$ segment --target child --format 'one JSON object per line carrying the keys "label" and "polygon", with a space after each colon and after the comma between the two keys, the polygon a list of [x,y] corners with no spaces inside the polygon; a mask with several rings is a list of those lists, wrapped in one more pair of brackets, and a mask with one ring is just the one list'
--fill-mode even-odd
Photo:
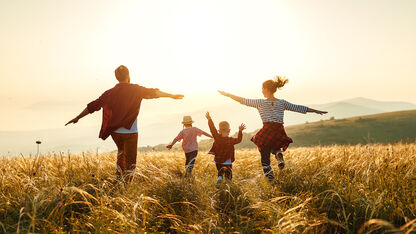
{"label": "child", "polygon": [[268,80],[263,83],[262,88],[262,92],[265,99],[247,99],[240,97],[221,91],[219,93],[245,105],[258,109],[261,118],[263,122],[263,127],[251,140],[257,145],[261,155],[261,162],[265,176],[271,181],[275,178],[271,167],[270,166],[270,153],[273,153],[278,161],[278,165],[280,169],[284,169],[284,161],[282,152],[286,150],[289,144],[293,142],[291,138],[287,136],[283,124],[284,111],[287,110],[303,113],[312,112],[319,114],[325,114],[328,112],[311,109],[305,106],[297,105],[292,104],[282,99],[277,99],[274,95],[277,89],[283,87],[289,80],[276,75],[275,80]]}
{"label": "child", "polygon": [[177,141],[183,140],[182,147],[185,153],[186,160],[185,165],[186,171],[186,175],[190,175],[193,169],[196,158],[198,153],[198,149],[197,136],[205,135],[206,136],[212,138],[212,136],[198,128],[192,126],[193,121],[191,116],[184,116],[182,123],[184,128],[171,143],[165,147],[170,150]]}
{"label": "child", "polygon": [[224,121],[219,123],[219,131],[218,133],[210,116],[209,112],[207,112],[206,116],[211,133],[214,139],[213,145],[209,153],[214,155],[214,159],[218,173],[217,184],[222,183],[224,176],[229,180],[233,179],[232,178],[232,163],[235,160],[234,155],[234,145],[240,143],[242,140],[242,131],[246,128],[244,124],[241,124],[239,127],[238,138],[229,137],[230,130],[230,126],[228,122]]}

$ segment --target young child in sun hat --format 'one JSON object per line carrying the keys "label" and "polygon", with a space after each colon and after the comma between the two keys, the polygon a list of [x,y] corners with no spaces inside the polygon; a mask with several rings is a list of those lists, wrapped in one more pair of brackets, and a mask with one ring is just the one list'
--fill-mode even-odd
{"label": "young child in sun hat", "polygon": [[203,135],[211,138],[213,137],[209,134],[196,127],[191,126],[194,122],[191,116],[184,116],[182,122],[183,126],[183,130],[179,132],[179,134],[174,139],[171,144],[167,145],[166,148],[171,149],[175,143],[182,140],[182,147],[185,154],[186,159],[185,166],[187,175],[190,175],[193,169],[194,165],[198,152],[198,148],[197,137]]}
{"label": "young child in sun hat", "polygon": [[283,169],[285,165],[282,152],[286,150],[289,144],[293,142],[291,138],[287,136],[283,124],[284,111],[287,110],[303,113],[312,112],[319,114],[326,114],[327,112],[313,109],[305,106],[293,104],[283,99],[279,99],[274,96],[277,89],[283,87],[288,81],[287,79],[277,76],[276,76],[274,80],[268,80],[262,83],[262,93],[265,99],[248,99],[240,97],[221,91],[219,93],[236,101],[244,105],[255,108],[258,110],[263,123],[263,127],[256,135],[252,137],[251,141],[256,144],[260,152],[263,171],[266,177],[271,181],[274,179],[273,171],[270,165],[270,154],[273,153],[277,159],[279,168]]}
{"label": "young child in sun hat", "polygon": [[223,121],[219,123],[219,132],[216,128],[208,111],[206,114],[206,116],[211,133],[214,139],[213,145],[209,153],[214,155],[214,159],[218,173],[217,184],[221,183],[225,177],[226,179],[231,180],[232,178],[232,164],[235,160],[234,151],[234,145],[240,143],[242,140],[242,131],[246,128],[244,124],[239,125],[239,130],[237,138],[229,137],[230,130],[230,126],[227,121]]}

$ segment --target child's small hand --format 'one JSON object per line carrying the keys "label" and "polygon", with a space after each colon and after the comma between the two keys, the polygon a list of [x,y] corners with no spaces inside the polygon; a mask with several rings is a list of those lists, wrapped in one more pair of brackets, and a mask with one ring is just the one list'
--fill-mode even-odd
{"label": "child's small hand", "polygon": [[171,143],[170,145],[167,145],[166,148],[170,150],[172,147]]}
{"label": "child's small hand", "polygon": [[239,126],[239,130],[242,131],[246,129],[246,125],[243,123]]}
{"label": "child's small hand", "polygon": [[211,118],[211,117],[208,111],[206,114],[207,115],[205,115],[208,120],[212,119]]}

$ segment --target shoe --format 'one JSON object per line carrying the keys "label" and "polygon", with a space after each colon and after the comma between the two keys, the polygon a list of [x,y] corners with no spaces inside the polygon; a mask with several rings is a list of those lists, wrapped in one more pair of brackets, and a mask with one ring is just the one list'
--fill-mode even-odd
{"label": "shoe", "polygon": [[218,176],[217,180],[217,184],[222,183],[223,179],[223,177],[222,176]]}
{"label": "shoe", "polygon": [[278,160],[278,165],[279,169],[283,169],[285,167],[285,163],[283,157],[283,155],[280,151],[276,156],[277,162]]}

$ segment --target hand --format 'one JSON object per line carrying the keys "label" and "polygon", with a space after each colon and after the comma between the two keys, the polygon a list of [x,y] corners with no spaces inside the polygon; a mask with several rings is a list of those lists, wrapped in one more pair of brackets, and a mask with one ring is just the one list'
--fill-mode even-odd
{"label": "hand", "polygon": [[165,147],[170,150],[173,146],[174,145],[170,144]]}
{"label": "hand", "polygon": [[211,117],[208,111],[205,116],[209,121],[211,118]]}
{"label": "hand", "polygon": [[327,114],[329,112],[325,111],[321,111],[317,110],[314,112],[321,115],[323,114]]}
{"label": "hand", "polygon": [[181,94],[176,94],[171,96],[173,97],[171,98],[176,99],[182,99],[183,97],[183,95]]}
{"label": "hand", "polygon": [[229,97],[229,93],[222,91],[218,90],[219,93],[224,96]]}
{"label": "hand", "polygon": [[246,129],[246,126],[243,122],[239,127],[239,131],[242,131]]}
{"label": "hand", "polygon": [[67,126],[69,124],[73,123],[74,124],[78,122],[79,118],[75,117],[77,118],[75,118],[71,120],[67,123],[64,125]]}

